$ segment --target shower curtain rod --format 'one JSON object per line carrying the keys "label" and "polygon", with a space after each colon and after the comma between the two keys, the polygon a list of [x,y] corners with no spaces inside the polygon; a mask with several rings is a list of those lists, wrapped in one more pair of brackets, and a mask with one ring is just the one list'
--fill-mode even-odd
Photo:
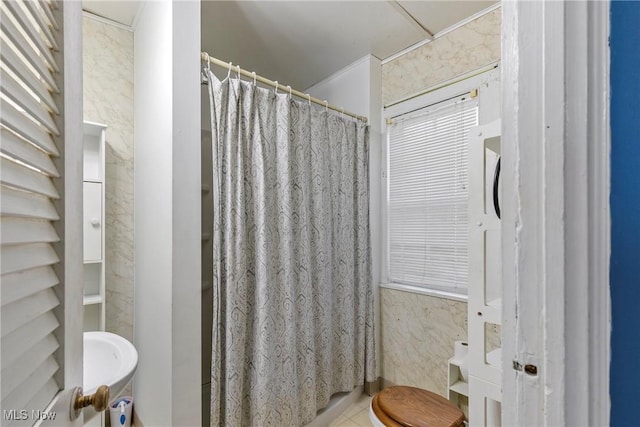
{"label": "shower curtain rod", "polygon": [[328,104],[326,100],[321,100],[310,95],[290,88],[292,87],[279,84],[277,81],[273,81],[240,68],[239,66],[235,66],[231,63],[226,63],[216,58],[212,57],[207,52],[201,52],[201,61],[219,66],[238,73],[248,78],[250,78],[282,91],[322,106],[324,107],[344,114],[366,123],[368,122],[368,118],[345,110],[341,108]]}

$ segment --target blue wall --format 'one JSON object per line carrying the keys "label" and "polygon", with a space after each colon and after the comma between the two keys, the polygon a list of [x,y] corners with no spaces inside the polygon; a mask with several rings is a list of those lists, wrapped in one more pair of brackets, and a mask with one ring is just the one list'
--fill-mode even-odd
{"label": "blue wall", "polygon": [[612,321],[610,385],[611,395],[611,426],[622,426],[640,423],[635,411],[640,403],[640,287],[640,1],[612,1],[611,6],[611,32],[610,36],[611,58],[611,129],[612,133],[611,166],[611,253],[610,276],[612,304]]}

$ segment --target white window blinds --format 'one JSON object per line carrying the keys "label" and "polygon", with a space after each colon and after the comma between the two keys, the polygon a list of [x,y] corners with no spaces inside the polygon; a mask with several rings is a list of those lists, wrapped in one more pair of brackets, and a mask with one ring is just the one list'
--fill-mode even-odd
{"label": "white window blinds", "polygon": [[[54,119],[61,106],[56,104],[59,92],[56,82],[58,67],[54,58],[60,27],[51,11],[52,3],[45,1],[11,1],[2,1],[1,12],[1,64],[0,95],[2,112],[0,122],[1,141],[0,168],[1,259],[1,397],[3,412],[3,425],[33,424],[32,410],[43,410],[60,388],[54,377],[59,368],[55,354],[60,345],[54,333],[59,324],[54,311],[60,304],[54,288],[60,282],[53,267],[60,262],[54,246],[60,239],[53,224],[60,219],[54,204],[60,198],[53,180],[60,175],[53,161],[60,154],[54,142],[54,135],[60,135]],[[21,420],[15,411],[27,410],[29,420]]]}
{"label": "white window blinds", "polygon": [[394,118],[388,129],[388,248],[389,276],[390,282],[465,292],[467,287],[468,265],[468,130],[478,124],[478,99],[464,96]]}

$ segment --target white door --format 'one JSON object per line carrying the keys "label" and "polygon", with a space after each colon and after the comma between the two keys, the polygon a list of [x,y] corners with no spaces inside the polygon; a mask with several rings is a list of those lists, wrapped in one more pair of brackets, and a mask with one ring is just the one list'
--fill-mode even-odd
{"label": "white door", "polygon": [[1,7],[1,76],[0,153],[1,275],[1,422],[2,426],[43,424],[67,426],[81,426],[82,416],[72,421],[71,391],[82,384],[82,78],[81,47],[81,3],[50,0],[3,0]]}

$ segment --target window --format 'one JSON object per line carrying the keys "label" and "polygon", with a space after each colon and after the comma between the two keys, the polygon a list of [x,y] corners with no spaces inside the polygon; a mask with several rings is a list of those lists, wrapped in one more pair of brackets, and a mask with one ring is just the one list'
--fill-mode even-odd
{"label": "window", "polygon": [[[386,204],[386,281],[401,288],[442,291],[460,295],[467,294],[468,270],[468,152],[469,130],[479,124],[482,91],[472,91],[471,80],[429,94],[392,107],[384,112],[387,119],[386,163],[387,167]],[[497,112],[494,96],[491,109]],[[484,92],[488,94],[488,85],[484,85]],[[476,88],[480,86],[476,78]]]}

